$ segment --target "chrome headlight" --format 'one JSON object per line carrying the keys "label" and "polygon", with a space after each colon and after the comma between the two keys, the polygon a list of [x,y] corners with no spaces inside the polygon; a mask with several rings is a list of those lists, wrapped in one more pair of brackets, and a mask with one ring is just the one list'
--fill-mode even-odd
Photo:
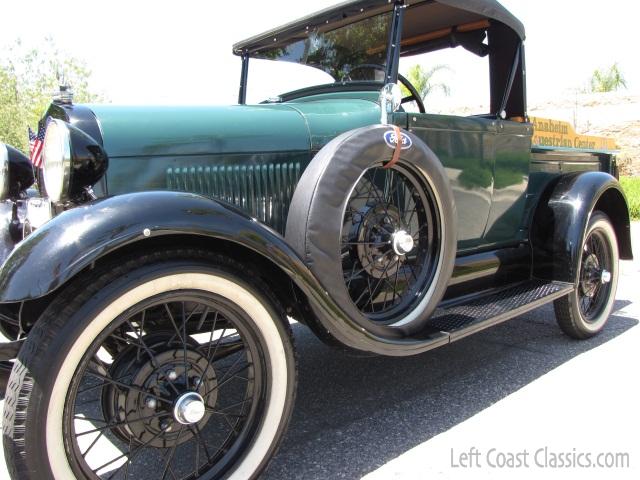
{"label": "chrome headlight", "polygon": [[108,158],[101,145],[81,130],[59,119],[50,119],[47,127],[43,149],[43,160],[44,186],[47,194],[52,202],[79,201],[86,197],[86,189],[92,186],[102,177],[108,166]]}
{"label": "chrome headlight", "polygon": [[12,199],[16,199],[34,183],[33,169],[30,161],[28,157],[18,150],[10,146],[0,142],[0,200]]}
{"label": "chrome headlight", "polygon": [[47,126],[43,149],[44,182],[46,191],[50,199],[54,202],[59,202],[66,199],[69,192],[71,169],[71,141],[69,128],[65,122],[57,119],[51,119]]}

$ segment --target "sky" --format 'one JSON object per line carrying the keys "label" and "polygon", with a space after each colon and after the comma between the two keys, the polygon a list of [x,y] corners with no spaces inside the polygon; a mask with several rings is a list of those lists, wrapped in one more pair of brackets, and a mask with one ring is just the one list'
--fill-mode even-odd
{"label": "sky", "polygon": [[[51,36],[62,50],[85,61],[93,72],[92,84],[114,103],[145,104],[227,104],[236,102],[240,72],[240,60],[230,52],[233,43],[336,3],[338,0],[249,0],[224,2],[219,0],[185,0],[181,1],[113,0],[106,2],[69,0],[58,2],[39,0],[5,0],[2,7],[3,21],[0,30],[0,48],[20,38],[26,45],[37,47],[46,36]],[[630,91],[640,92],[640,64],[637,52],[637,2],[626,0],[502,0],[502,4],[523,22],[527,31],[526,50],[529,104],[564,97],[585,86],[593,70],[617,62],[626,79]],[[432,65],[444,62],[450,69],[441,73],[442,80],[449,84],[456,102],[481,104],[477,97],[485,95],[483,84],[475,81],[477,68],[469,60],[469,56],[447,50],[430,59]],[[253,68],[249,80],[250,101],[286,91],[289,84],[295,84],[295,72],[284,70],[277,73]],[[410,65],[404,62],[401,71]]]}

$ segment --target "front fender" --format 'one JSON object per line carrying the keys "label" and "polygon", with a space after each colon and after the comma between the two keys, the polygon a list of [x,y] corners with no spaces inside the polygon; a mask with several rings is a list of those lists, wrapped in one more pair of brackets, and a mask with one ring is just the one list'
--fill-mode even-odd
{"label": "front fender", "polygon": [[172,235],[195,235],[233,242],[258,253],[280,268],[304,293],[316,318],[329,335],[344,345],[361,350],[390,355],[408,355],[421,352],[446,341],[439,336],[433,339],[381,338],[357,325],[333,300],[295,252],[278,233],[231,206],[191,193],[159,191],[127,194],[101,200],[64,212],[41,227],[19,244],[0,268],[0,303],[11,303],[36,299],[54,291],[100,258],[124,246],[150,237]]}
{"label": "front fender", "polygon": [[149,237],[177,234],[201,235],[240,243],[282,264],[296,264],[297,257],[278,233],[252,219],[240,211],[210,199],[190,193],[158,191],[128,194],[100,200],[66,211],[45,224],[19,244],[0,268],[0,303],[5,303],[36,299],[54,291],[96,260],[128,244]]}
{"label": "front fender", "polygon": [[591,171],[563,175],[550,185],[541,197],[531,225],[531,241],[533,249],[533,275],[540,278],[574,283],[577,279],[581,255],[580,251],[590,216],[594,210],[601,210],[610,217],[617,235],[621,259],[632,259],[629,214],[625,196],[619,183],[615,178],[607,173]]}

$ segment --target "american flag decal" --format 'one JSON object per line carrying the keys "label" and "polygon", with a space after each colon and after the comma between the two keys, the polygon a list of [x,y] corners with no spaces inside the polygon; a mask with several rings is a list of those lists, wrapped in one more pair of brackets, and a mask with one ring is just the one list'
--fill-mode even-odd
{"label": "american flag decal", "polygon": [[35,168],[42,168],[42,152],[46,129],[46,122],[39,122],[38,134],[35,134],[31,128],[29,128],[29,135],[30,157],[31,162]]}

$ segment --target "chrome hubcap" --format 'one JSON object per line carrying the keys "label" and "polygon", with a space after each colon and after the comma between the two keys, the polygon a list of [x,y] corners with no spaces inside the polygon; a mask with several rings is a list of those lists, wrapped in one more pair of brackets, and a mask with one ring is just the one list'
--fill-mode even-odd
{"label": "chrome hubcap", "polygon": [[174,408],[174,418],[182,424],[187,425],[197,423],[201,421],[205,414],[205,405],[203,397],[199,394],[195,392],[187,392],[183,394],[176,400]]}
{"label": "chrome hubcap", "polygon": [[405,255],[410,252],[414,247],[414,241],[413,237],[404,230],[401,230],[394,233],[392,237],[392,244],[394,250],[397,255]]}

